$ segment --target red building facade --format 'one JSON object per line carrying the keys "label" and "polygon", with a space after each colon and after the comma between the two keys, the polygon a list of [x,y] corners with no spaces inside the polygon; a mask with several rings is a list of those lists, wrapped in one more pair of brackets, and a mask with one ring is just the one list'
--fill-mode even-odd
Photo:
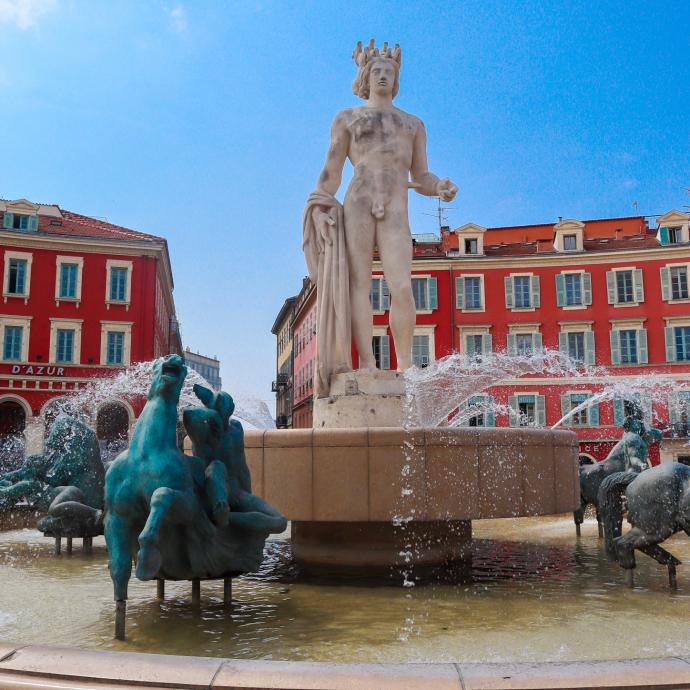
{"label": "red building facade", "polygon": [[316,289],[309,279],[305,279],[302,288],[294,303],[294,314],[292,322],[293,334],[293,377],[292,388],[293,392],[292,423],[292,428],[311,428],[313,417],[312,413],[315,370],[316,362]]}
{"label": "red building facade", "polygon": [[[64,210],[54,205],[42,205],[23,200],[0,202],[0,218],[3,222],[0,237],[2,300],[0,314],[0,434],[24,432],[28,451],[40,450],[44,431],[41,416],[52,402],[86,385],[92,378],[111,375],[131,364],[172,352],[182,353],[173,297],[173,278],[165,239]],[[141,404],[113,400],[97,421],[101,438],[111,433],[122,435],[124,423],[129,427],[140,410]],[[120,428],[113,431],[106,418]]]}
{"label": "red building facade", "polygon": [[[455,352],[476,356],[492,351],[526,353],[539,348],[560,349],[585,364],[606,366],[608,375],[621,378],[652,373],[669,384],[669,390],[658,396],[641,395],[639,400],[649,421],[666,430],[663,444],[652,448],[652,459],[689,461],[688,416],[690,409],[690,214],[672,211],[657,218],[652,228],[644,216],[583,221],[562,220],[557,223],[517,227],[487,228],[470,223],[453,230],[444,227],[440,238],[433,235],[415,235],[412,286],[418,311],[412,352],[415,363],[420,366]],[[604,377],[558,377],[522,376],[483,392],[505,412],[471,415],[469,423],[495,426],[554,425],[572,408],[603,388]],[[580,436],[582,460],[601,460],[620,437],[626,402],[618,399],[592,406],[565,424]],[[388,323],[390,300],[379,262],[375,259],[371,297],[374,313],[374,351],[379,368],[396,368],[396,357]],[[482,405],[482,395],[464,403]]]}

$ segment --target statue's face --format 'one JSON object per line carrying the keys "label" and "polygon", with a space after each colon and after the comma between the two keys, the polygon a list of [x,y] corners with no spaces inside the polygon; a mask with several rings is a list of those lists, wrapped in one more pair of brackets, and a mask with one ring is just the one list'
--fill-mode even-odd
{"label": "statue's face", "polygon": [[385,95],[392,94],[395,82],[396,73],[396,69],[392,61],[388,59],[379,58],[374,60],[370,72],[369,83],[370,93],[375,93],[378,95]]}

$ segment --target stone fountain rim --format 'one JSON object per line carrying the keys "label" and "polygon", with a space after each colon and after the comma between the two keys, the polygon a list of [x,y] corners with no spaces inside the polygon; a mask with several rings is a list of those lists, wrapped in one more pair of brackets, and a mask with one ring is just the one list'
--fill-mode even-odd
{"label": "stone fountain rim", "polygon": [[478,663],[377,663],[357,664],[322,662],[261,661],[98,650],[84,650],[68,647],[17,644],[0,642],[0,684],[4,688],[21,688],[25,690],[53,687],[59,682],[61,688],[99,689],[114,688],[208,688],[216,690],[246,689],[287,690],[307,689],[332,690],[468,690],[474,689],[516,690],[531,688],[681,688],[690,685],[690,657],[675,656],[640,659],[560,662]]}

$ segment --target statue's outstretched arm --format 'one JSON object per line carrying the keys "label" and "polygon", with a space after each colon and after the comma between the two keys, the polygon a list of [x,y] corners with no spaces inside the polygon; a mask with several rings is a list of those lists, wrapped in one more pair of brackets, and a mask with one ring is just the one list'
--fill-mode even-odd
{"label": "statue's outstretched arm", "polygon": [[457,193],[457,186],[448,178],[440,179],[428,170],[428,165],[426,149],[426,134],[424,124],[420,121],[415,135],[411,168],[411,187],[421,194],[427,196],[438,196],[444,201],[451,201]]}
{"label": "statue's outstretched arm", "polygon": [[317,182],[317,189],[325,192],[333,196],[338,190],[342,180],[342,172],[349,148],[349,133],[347,129],[345,120],[342,115],[337,115],[333,123],[331,129],[331,136],[330,143],[325,164]]}

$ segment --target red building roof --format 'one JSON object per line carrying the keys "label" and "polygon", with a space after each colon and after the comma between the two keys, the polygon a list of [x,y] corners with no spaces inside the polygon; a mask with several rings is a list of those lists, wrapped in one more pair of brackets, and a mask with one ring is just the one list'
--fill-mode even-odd
{"label": "red building roof", "polygon": [[113,224],[103,220],[60,209],[61,217],[39,215],[38,231],[42,233],[73,236],[123,240],[148,241],[163,242],[164,238]]}

